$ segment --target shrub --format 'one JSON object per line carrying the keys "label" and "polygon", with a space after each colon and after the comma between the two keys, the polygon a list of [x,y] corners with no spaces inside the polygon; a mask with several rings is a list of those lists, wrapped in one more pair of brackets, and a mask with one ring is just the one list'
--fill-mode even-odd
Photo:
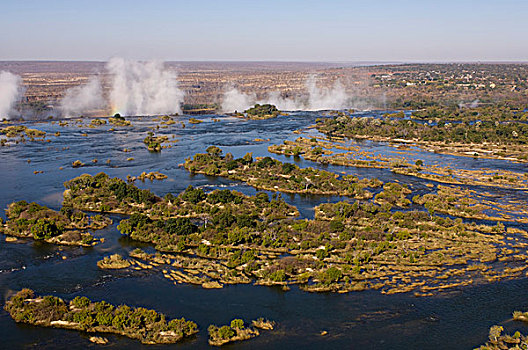
{"label": "shrub", "polygon": [[230,327],[234,329],[243,329],[244,327],[244,321],[241,319],[233,319],[230,324]]}

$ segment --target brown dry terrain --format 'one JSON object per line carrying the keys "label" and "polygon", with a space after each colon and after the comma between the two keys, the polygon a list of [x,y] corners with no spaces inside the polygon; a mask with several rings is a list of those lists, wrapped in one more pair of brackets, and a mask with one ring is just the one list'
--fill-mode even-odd
{"label": "brown dry terrain", "polygon": [[[185,92],[185,104],[210,104],[219,103],[228,86],[232,85],[246,93],[252,92],[262,97],[271,92],[280,92],[284,98],[306,93],[306,79],[315,73],[319,87],[331,87],[339,78],[358,108],[396,108],[416,109],[436,105],[458,105],[479,99],[481,105],[505,102],[516,105],[528,103],[528,64],[388,64],[384,65],[343,63],[247,62],[167,62],[166,66],[177,71],[180,86]],[[93,75],[99,75],[108,90],[108,79],[104,62],[33,62],[15,61],[11,62],[0,62],[0,70],[7,70],[22,76],[26,92],[26,102],[36,109],[55,105],[68,88],[84,83]]]}

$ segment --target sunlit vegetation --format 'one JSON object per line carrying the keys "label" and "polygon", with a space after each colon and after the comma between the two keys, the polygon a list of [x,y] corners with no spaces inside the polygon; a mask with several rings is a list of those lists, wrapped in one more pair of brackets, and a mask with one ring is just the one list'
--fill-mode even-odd
{"label": "sunlit vegetation", "polygon": [[258,330],[250,326],[246,326],[245,322],[241,319],[233,319],[230,323],[230,325],[225,325],[219,327],[215,325],[211,325],[208,327],[209,339],[209,344],[213,346],[219,346],[223,345],[227,343],[238,341],[248,340],[257,336],[260,334]]}
{"label": "sunlit vegetation", "polygon": [[108,123],[109,123],[115,126],[131,126],[131,122],[127,120],[118,113],[113,116],[108,118]]}
{"label": "sunlit vegetation", "polygon": [[[315,220],[294,220],[297,211],[275,195],[271,200],[265,192],[249,197],[233,191],[221,190],[205,193],[202,189],[190,187],[177,196],[170,194],[161,198],[118,179],[111,179],[103,173],[96,176],[83,175],[66,183],[65,203],[78,209],[99,210],[104,206],[105,210],[130,214],[129,218],[121,221],[117,228],[124,234],[136,240],[155,244],[160,255],[150,255],[140,251],[133,253],[128,261],[134,269],[152,268],[161,269],[165,277],[177,283],[192,283],[208,288],[219,288],[228,283],[250,283],[285,286],[298,283],[307,291],[352,291],[368,289],[380,289],[385,293],[414,291],[418,295],[428,295],[432,292],[463,285],[514,277],[522,274],[526,267],[504,269],[502,265],[493,263],[524,255],[522,247],[509,244],[505,238],[506,229],[503,225],[487,226],[440,217],[425,211],[392,211],[394,205],[404,206],[409,204],[405,196],[409,191],[402,185],[388,184],[375,200],[381,205],[370,202],[353,202],[325,203],[315,207]],[[407,274],[405,280],[398,277],[403,273]]]}
{"label": "sunlit vegetation", "polygon": [[294,164],[281,162],[268,157],[254,160],[250,152],[243,157],[236,159],[229,153],[222,157],[222,150],[215,146],[207,148],[207,153],[195,155],[193,159],[186,159],[185,168],[193,173],[200,173],[211,176],[223,176],[231,179],[243,181],[256,188],[273,191],[278,191],[290,193],[299,193],[350,196],[363,199],[372,197],[371,193],[364,188],[370,187],[374,188],[382,185],[381,181],[374,179],[360,179],[351,175],[339,175],[329,172],[312,168],[301,168]]}
{"label": "sunlit vegetation", "polygon": [[8,235],[24,238],[30,238],[58,244],[91,246],[96,243],[93,237],[87,230],[104,228],[112,222],[109,218],[99,215],[90,216],[81,211],[73,209],[68,207],[64,207],[58,212],[36,203],[28,203],[24,200],[19,202],[11,203],[6,211],[8,219],[4,225],[2,231]]}
{"label": "sunlit vegetation", "polygon": [[412,120],[406,120],[385,118],[381,119],[375,118],[340,116],[319,120],[317,127],[321,132],[333,137],[344,137],[375,140],[377,141],[414,142],[420,145],[434,146],[435,152],[469,156],[508,159],[514,159],[521,161],[527,161],[526,149],[528,142],[528,124],[512,121],[506,122],[502,121],[448,122],[442,121],[431,123],[423,123]]}
{"label": "sunlit vegetation", "polygon": [[269,104],[265,104],[261,105],[259,104],[255,104],[254,106],[245,111],[244,112],[247,118],[252,119],[268,119],[277,117],[280,113],[276,106]]}
{"label": "sunlit vegetation", "polygon": [[[504,327],[497,325],[495,325],[490,328],[488,337],[488,341],[483,345],[475,349],[482,350],[494,350],[517,349],[524,349],[528,343],[528,337],[524,335],[517,331],[512,335],[504,333]],[[528,314],[521,312],[517,311],[513,313],[513,318],[515,321],[519,321],[528,322]]]}
{"label": "sunlit vegetation", "polygon": [[43,131],[36,129],[31,129],[24,125],[12,125],[4,128],[0,128],[0,135],[6,136],[4,138],[0,138],[0,146],[4,146],[9,144],[11,142],[19,143],[29,141],[42,141],[40,142],[51,141],[45,139],[47,134]]}
{"label": "sunlit vegetation", "polygon": [[167,320],[165,316],[153,310],[140,307],[135,308],[125,305],[115,306],[104,301],[94,302],[85,297],[77,297],[69,302],[51,295],[41,297],[35,295],[31,289],[23,289],[9,299],[4,308],[16,322],[26,323],[39,326],[71,329],[91,333],[112,333],[122,335],[149,344],[175,343],[198,332],[197,324],[184,318]]}
{"label": "sunlit vegetation", "polygon": [[147,147],[150,152],[161,152],[162,147],[162,143],[168,141],[168,136],[154,136],[153,132],[148,132],[148,136],[144,139],[144,143]]}

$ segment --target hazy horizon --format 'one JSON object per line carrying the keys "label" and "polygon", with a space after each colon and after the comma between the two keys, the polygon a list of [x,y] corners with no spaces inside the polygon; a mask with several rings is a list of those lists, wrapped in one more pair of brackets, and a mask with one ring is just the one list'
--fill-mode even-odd
{"label": "hazy horizon", "polygon": [[528,60],[528,47],[523,44],[528,31],[525,15],[528,11],[528,3],[520,0],[494,1],[446,1],[442,2],[409,0],[400,2],[382,1],[285,1],[252,2],[233,0],[218,2],[206,0],[192,2],[159,0],[146,3],[139,1],[105,1],[97,0],[87,3],[60,0],[44,1],[5,2],[0,5],[0,27],[1,61],[106,61],[113,57],[144,60],[153,59],[180,62],[277,62],[318,62],[341,63],[367,62],[382,63],[521,62]]}

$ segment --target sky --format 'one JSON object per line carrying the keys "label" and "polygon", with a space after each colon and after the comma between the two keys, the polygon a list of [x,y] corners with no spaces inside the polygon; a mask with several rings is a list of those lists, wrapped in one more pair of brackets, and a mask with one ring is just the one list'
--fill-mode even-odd
{"label": "sky", "polygon": [[236,0],[104,0],[77,1],[73,0],[0,0],[0,60],[86,60],[105,61],[112,57],[146,60],[157,59],[172,61],[310,61],[345,62],[369,61],[406,62],[487,61],[528,61],[528,0],[478,1],[454,0],[394,0],[390,1],[298,0],[283,1],[273,0],[248,1]]}

